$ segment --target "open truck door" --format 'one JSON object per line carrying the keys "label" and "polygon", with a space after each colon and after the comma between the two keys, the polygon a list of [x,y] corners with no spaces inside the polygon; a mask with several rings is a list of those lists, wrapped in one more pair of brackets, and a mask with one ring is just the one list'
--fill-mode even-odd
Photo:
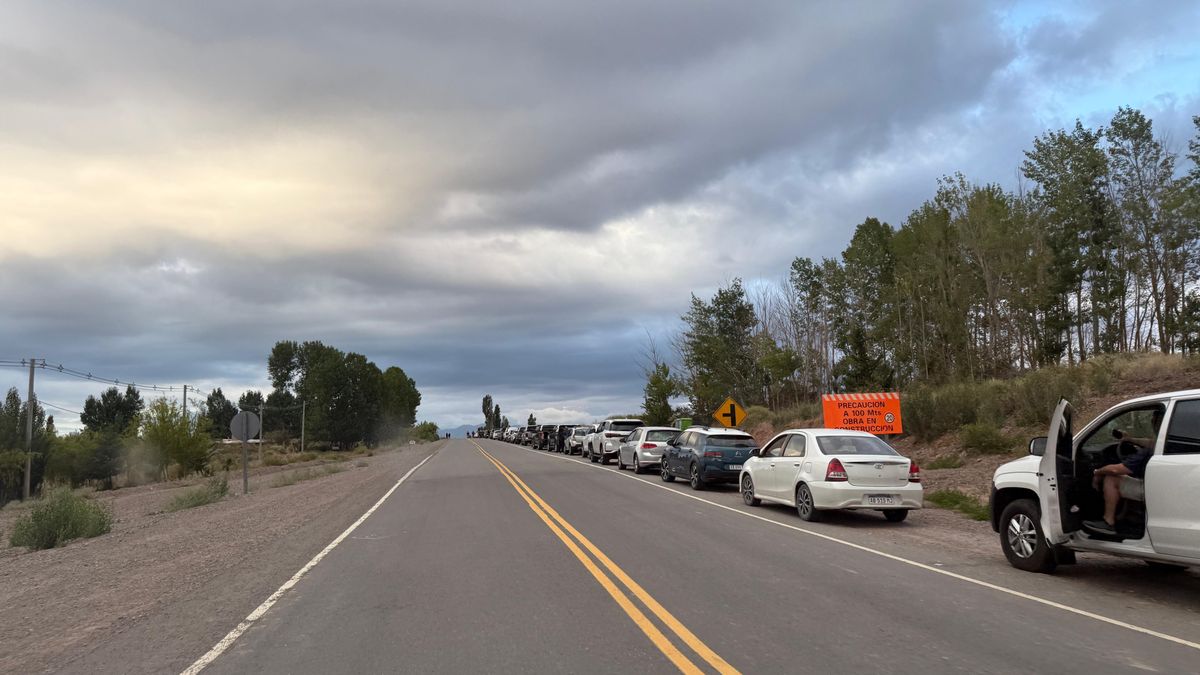
{"label": "open truck door", "polygon": [[1079,529],[1079,515],[1071,512],[1070,496],[1074,482],[1074,451],[1072,426],[1073,410],[1067,399],[1062,399],[1056,408],[1050,424],[1046,447],[1039,466],[1038,479],[1039,500],[1042,509],[1041,520],[1042,529],[1049,545],[1058,545],[1066,541],[1068,533]]}

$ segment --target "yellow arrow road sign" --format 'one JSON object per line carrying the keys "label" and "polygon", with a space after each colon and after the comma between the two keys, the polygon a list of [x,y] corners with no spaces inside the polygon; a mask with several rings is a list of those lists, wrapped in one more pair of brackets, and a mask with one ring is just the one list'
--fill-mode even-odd
{"label": "yellow arrow road sign", "polygon": [[734,428],[740,426],[744,421],[746,417],[745,410],[735,401],[731,398],[727,398],[723,404],[713,413],[713,418],[715,422],[727,428]]}

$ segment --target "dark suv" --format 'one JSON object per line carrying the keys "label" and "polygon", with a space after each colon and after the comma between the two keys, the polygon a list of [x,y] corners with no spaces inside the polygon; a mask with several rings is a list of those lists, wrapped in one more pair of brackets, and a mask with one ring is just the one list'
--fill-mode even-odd
{"label": "dark suv", "polygon": [[734,429],[709,428],[693,426],[682,433],[668,445],[662,456],[661,477],[664,482],[674,481],[676,477],[688,479],[693,489],[699,490],[708,484],[737,482],[743,464],[758,447],[758,443],[748,433]]}
{"label": "dark suv", "polygon": [[554,436],[557,430],[557,425],[552,425],[549,424],[538,427],[534,440],[533,447],[539,450],[550,450],[553,446]]}

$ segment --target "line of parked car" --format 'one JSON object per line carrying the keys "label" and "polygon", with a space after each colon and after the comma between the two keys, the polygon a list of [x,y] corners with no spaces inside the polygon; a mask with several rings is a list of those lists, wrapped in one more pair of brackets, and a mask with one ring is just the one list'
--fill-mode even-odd
{"label": "line of parked car", "polygon": [[[1005,463],[994,472],[989,503],[991,525],[999,535],[1002,552],[1015,568],[1048,573],[1061,564],[1074,564],[1076,551],[1099,552],[1141,560],[1161,570],[1200,565],[1200,388],[1133,398],[1112,407],[1073,433],[1073,409],[1064,399],[1054,412],[1048,435],[1031,440],[1027,457]],[[836,509],[878,509],[891,522],[904,521],[909,511],[923,507],[923,488],[919,466],[878,437],[864,432],[830,429],[792,429],[781,432],[760,447],[750,435],[739,430],[694,426],[685,430],[645,425],[639,419],[614,419],[591,425],[542,425],[505,430],[492,437],[543,450],[572,454],[639,473],[657,471],[665,483],[683,479],[698,491],[711,484],[736,482],[746,505],[756,506],[765,501],[791,506],[806,521],[818,520],[823,512]]]}
{"label": "line of parked car", "polygon": [[682,430],[671,427],[645,425],[641,419],[612,419],[592,425],[539,425],[509,429],[493,437],[539,450],[579,455],[597,464],[615,461],[619,470],[630,469],[639,474],[656,471],[664,482],[686,480],[692,489],[701,490],[712,484],[736,483],[746,504],[756,506],[765,501],[793,506],[804,521],[818,521],[824,511],[838,509],[865,509],[881,511],[890,522],[903,522],[910,510],[922,508],[923,496],[919,467],[872,433],[827,429],[794,429],[779,433],[761,448],[750,434],[736,429],[696,426]]}

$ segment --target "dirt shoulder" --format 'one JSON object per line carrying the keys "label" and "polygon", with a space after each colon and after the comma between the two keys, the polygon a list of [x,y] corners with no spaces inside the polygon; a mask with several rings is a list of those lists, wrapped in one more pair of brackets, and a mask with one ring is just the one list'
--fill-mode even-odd
{"label": "dirt shoulder", "polygon": [[[218,503],[172,513],[162,511],[169,501],[198,481],[143,486],[96,495],[113,509],[117,520],[110,534],[51,550],[32,552],[5,547],[0,554],[0,640],[0,672],[77,671],[142,672],[182,669],[179,660],[200,655],[310,558],[375,502],[403,473],[441,446],[441,441],[344,461],[343,471],[277,488],[278,474],[306,470],[301,466],[262,468],[251,477],[251,494],[242,496],[240,475],[230,477],[231,496]],[[0,511],[0,528],[7,532],[25,508],[18,506]],[[163,642],[177,643],[167,650]]]}

